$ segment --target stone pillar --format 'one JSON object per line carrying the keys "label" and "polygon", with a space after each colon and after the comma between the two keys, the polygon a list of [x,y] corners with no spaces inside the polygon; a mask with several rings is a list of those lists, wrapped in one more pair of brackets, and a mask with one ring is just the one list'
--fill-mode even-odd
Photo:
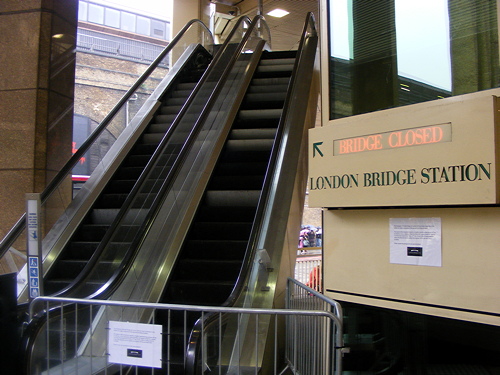
{"label": "stone pillar", "polygon": [[[0,0],[0,193],[0,234],[2,238],[25,210],[25,193],[41,192],[50,180],[71,155],[72,145],[72,125],[76,35],[78,0]],[[71,195],[71,187],[69,182],[63,195],[63,200],[67,200]],[[24,247],[25,238],[14,246],[21,251]],[[9,272],[4,265],[0,265],[0,273]]]}

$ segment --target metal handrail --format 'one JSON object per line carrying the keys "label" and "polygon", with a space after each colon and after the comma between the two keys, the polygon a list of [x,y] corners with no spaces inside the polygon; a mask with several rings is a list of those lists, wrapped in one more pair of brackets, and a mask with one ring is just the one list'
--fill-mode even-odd
{"label": "metal handrail", "polygon": [[[288,108],[290,107],[291,93],[294,86],[297,71],[301,61],[305,40],[308,34],[309,25],[312,27],[312,35],[317,36],[316,24],[314,14],[309,12],[306,17],[301,39],[296,59],[289,84],[283,108],[283,114],[278,126],[277,132],[271,153],[270,159],[259,200],[254,221],[258,225],[262,222],[266,205],[271,188],[273,175],[269,172],[274,170],[287,117]],[[221,306],[232,306],[240,296],[245,287],[246,278],[253,264],[250,260],[255,258],[257,251],[257,242],[263,228],[259,227],[252,227],[249,240],[240,272],[235,285],[229,297]],[[187,349],[191,353],[197,353],[196,347],[200,337],[198,334],[201,330],[200,327],[209,325],[217,316],[208,315],[202,319],[198,320],[193,328],[190,343],[191,348]],[[189,363],[190,367],[187,372],[194,373],[195,358],[191,358]]]}
{"label": "metal handrail", "polygon": [[[342,307],[339,302],[329,298],[312,288],[307,286],[294,278],[289,277],[287,280],[287,285],[285,299],[285,307],[289,309],[293,309],[297,307],[292,304],[292,288],[294,291],[298,290],[298,298],[301,309],[314,310],[324,309],[326,311],[332,312],[337,318],[340,325],[336,329],[340,327],[341,331],[343,328],[344,315]],[[333,366],[336,374],[342,374],[342,358],[343,354],[349,352],[349,348],[345,347],[344,339],[342,335],[337,342],[336,347]],[[339,332],[335,331],[333,332],[336,334]]]}
{"label": "metal handrail", "polygon": [[291,315],[325,316],[330,318],[341,328],[340,322],[337,316],[330,312],[319,310],[281,309],[251,308],[230,307],[210,306],[194,305],[172,304],[125,301],[103,300],[92,299],[66,298],[45,296],[41,296],[34,299],[30,305],[29,311],[30,317],[33,317],[37,311],[47,311],[47,309],[38,309],[36,305],[42,302],[57,302],[64,306],[75,304],[106,306],[131,307],[145,309],[167,309],[177,311],[209,312],[222,313],[263,314]]}
{"label": "metal handrail", "polygon": [[[137,80],[122,97],[115,106],[101,122],[49,183],[40,195],[42,204],[54,193],[56,189],[65,179],[67,175],[79,161],[106,128],[114,117],[122,108],[139,87],[141,86],[162,61],[166,57],[182,38],[187,31],[195,24],[201,25],[208,33],[211,37],[213,45],[214,41],[213,36],[208,28],[201,20],[193,19],[186,24]],[[0,257],[1,259],[17,239],[25,228],[26,220],[26,213],[23,213],[19,219],[9,231],[0,243]]]}
{"label": "metal handrail", "polygon": [[[307,286],[294,278],[288,277],[287,280],[287,290],[289,291],[290,287],[290,283],[302,289],[310,296],[314,296],[314,297],[331,306],[333,312],[338,318],[341,323],[343,323],[343,310],[341,304],[337,301],[331,299],[316,290],[312,288]],[[289,302],[290,293],[287,293],[287,302]],[[288,303],[286,306],[289,307]]]}
{"label": "metal handrail", "polygon": [[[78,286],[91,271],[97,263],[112,237],[118,228],[132,204],[136,195],[146,181],[150,173],[154,168],[183,117],[212,72],[217,68],[219,60],[229,48],[229,41],[241,24],[250,20],[247,16],[243,16],[234,27],[230,35],[219,51],[209,67],[205,72],[163,138],[126,199],[116,217],[100,243],[94,254],[79,275],[69,285],[53,296],[60,296],[69,292]],[[191,147],[200,126],[206,117],[227,77],[239,54],[235,53],[230,62],[223,62],[226,67],[194,125],[183,146],[161,186],[144,221],[142,228],[135,237],[131,244],[130,249],[138,249],[144,234],[149,225],[153,220],[162,202],[161,198],[171,185],[178,169],[182,162],[182,156],[185,150]],[[125,273],[124,271],[130,267],[134,253],[129,251],[117,269],[106,283],[97,291],[86,298],[92,298],[108,296],[113,290],[112,286],[116,284]],[[246,39],[240,43],[242,46]]]}

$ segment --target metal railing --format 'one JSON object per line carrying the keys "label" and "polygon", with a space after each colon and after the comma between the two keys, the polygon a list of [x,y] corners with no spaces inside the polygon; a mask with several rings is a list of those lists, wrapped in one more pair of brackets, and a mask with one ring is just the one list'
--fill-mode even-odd
{"label": "metal railing", "polygon": [[[348,350],[344,347],[343,338],[343,311],[341,305],[337,302],[325,296],[317,291],[294,279],[288,278],[287,282],[286,301],[286,309],[292,309],[318,311],[321,310],[331,313],[338,318],[338,325],[327,327],[332,330],[332,334],[336,339],[335,346],[329,348],[330,342],[325,342],[323,337],[317,337],[315,329],[305,322],[299,326],[295,326],[293,330],[290,330],[290,324],[288,323],[285,357],[288,362],[288,366],[296,373],[303,374],[342,374],[342,355]],[[299,353],[294,346],[289,346],[290,338],[287,336],[298,337],[305,344]],[[319,362],[314,354],[318,347],[322,348],[324,355]]]}
{"label": "metal railing", "polygon": [[322,274],[321,270],[322,264],[322,255],[299,255],[296,260],[295,267],[294,278],[303,284],[304,284],[319,292],[322,292]]}
{"label": "metal railing", "polygon": [[[70,305],[78,305],[79,314],[63,314],[58,321],[46,326],[44,333],[38,337],[44,341],[43,352],[37,352],[39,360],[26,370],[28,374],[87,374],[99,371],[103,374],[129,374],[141,368],[141,374],[153,372],[160,367],[172,374],[176,365],[176,354],[170,351],[171,340],[182,340],[187,345],[190,333],[185,323],[183,332],[172,332],[169,322],[165,326],[155,325],[156,314],[167,314],[169,318],[187,320],[190,313],[217,314],[217,324],[208,330],[202,327],[202,355],[204,363],[211,363],[211,374],[258,374],[261,366],[258,342],[262,340],[261,325],[271,323],[273,327],[272,338],[266,357],[270,362],[271,374],[282,374],[288,367],[296,374],[306,375],[329,374],[341,374],[333,371],[333,350],[341,345],[342,333],[341,319],[330,311],[291,309],[256,309],[127,302],[46,297],[37,297],[30,306],[30,316],[43,309],[48,314],[55,308],[63,310]],[[254,350],[239,351],[243,337],[239,329],[230,332],[224,330],[227,319],[248,320],[254,328],[250,331],[245,327],[245,342],[255,342]],[[283,323],[288,333],[286,347],[295,354],[284,363],[280,352]],[[302,370],[301,361],[306,360],[317,364],[313,372]],[[145,316],[145,310],[150,318],[147,324],[140,318]],[[77,334],[86,336],[82,344],[76,338]],[[226,349],[225,345],[229,335],[232,346]],[[316,337],[314,343],[308,340],[308,336]],[[216,358],[210,358],[212,351],[218,354]],[[181,369],[183,365],[182,357],[178,362]],[[328,372],[316,372],[320,367]]]}
{"label": "metal railing", "polygon": [[[164,48],[163,46],[136,40],[132,40],[128,38],[119,37],[84,29],[78,29],[77,36],[77,51],[93,53],[122,58],[140,62],[151,63]],[[168,62],[165,61],[160,64],[164,67],[168,67]]]}
{"label": "metal railing", "polygon": [[[110,131],[115,137],[120,133],[119,129],[114,122],[125,107],[129,99],[138,92],[147,86],[152,91],[159,82],[157,79],[154,83],[148,83],[152,76],[160,65],[165,65],[164,60],[171,58],[171,53],[174,53],[174,48],[178,45],[182,45],[184,37],[193,38],[189,35],[197,26],[202,30],[197,33],[201,40],[201,44],[210,49],[213,47],[213,38],[210,32],[203,22],[195,19],[188,22],[180,32],[173,38],[171,42],[156,58],[153,62],[123,96],[87,139],[65,164],[57,174],[49,183],[41,194],[42,205],[46,205],[52,197],[66,197],[69,195],[64,192],[59,191],[59,187],[68,188],[63,184],[71,173],[74,167],[91,147],[98,141],[100,137],[105,131]],[[26,213],[23,213],[17,222],[0,242],[0,260],[6,254],[21,236],[24,232],[26,224]],[[71,200],[64,199],[65,202],[51,203],[51,207],[54,212],[54,207],[61,207],[57,210],[62,213]],[[105,155],[100,155],[101,160]],[[123,126],[121,130],[126,129]]]}

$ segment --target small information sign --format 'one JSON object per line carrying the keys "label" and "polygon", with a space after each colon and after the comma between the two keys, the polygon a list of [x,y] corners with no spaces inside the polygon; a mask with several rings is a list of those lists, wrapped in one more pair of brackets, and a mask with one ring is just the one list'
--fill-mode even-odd
{"label": "small information sign", "polygon": [[29,298],[33,299],[42,295],[43,287],[41,277],[43,277],[41,270],[41,249],[40,226],[40,208],[41,204],[40,195],[36,193],[26,194],[26,216],[27,238],[28,271]]}
{"label": "small information sign", "polygon": [[162,326],[158,325],[126,322],[109,321],[109,337],[108,344],[109,362],[119,364],[141,366],[155,368],[162,368],[161,358],[162,348]]}
{"label": "small information sign", "polygon": [[442,263],[441,248],[441,218],[390,218],[390,263],[441,267]]}

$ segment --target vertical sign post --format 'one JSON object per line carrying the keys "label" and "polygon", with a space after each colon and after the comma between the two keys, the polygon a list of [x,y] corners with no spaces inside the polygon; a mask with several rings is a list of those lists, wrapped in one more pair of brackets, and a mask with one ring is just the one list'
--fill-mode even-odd
{"label": "vertical sign post", "polygon": [[43,295],[42,276],[42,251],[40,229],[41,225],[40,220],[41,204],[40,193],[28,193],[26,196],[26,212],[27,244],[28,266],[28,277],[29,297],[30,301],[39,296]]}

